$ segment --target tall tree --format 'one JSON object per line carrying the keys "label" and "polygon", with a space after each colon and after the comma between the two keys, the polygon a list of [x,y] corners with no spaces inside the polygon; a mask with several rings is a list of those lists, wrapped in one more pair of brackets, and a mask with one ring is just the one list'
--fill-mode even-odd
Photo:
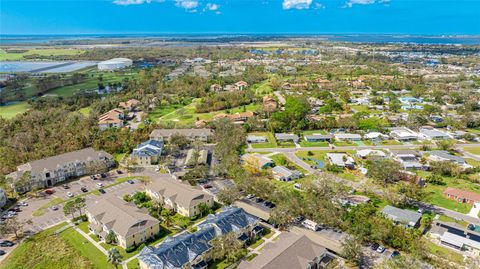
{"label": "tall tree", "polygon": [[108,251],[108,262],[109,262],[117,268],[118,268],[118,266],[122,261],[122,256],[116,248],[110,248]]}

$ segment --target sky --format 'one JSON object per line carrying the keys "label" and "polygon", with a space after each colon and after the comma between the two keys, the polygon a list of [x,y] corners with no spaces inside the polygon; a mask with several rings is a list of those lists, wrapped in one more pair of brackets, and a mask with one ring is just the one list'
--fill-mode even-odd
{"label": "sky", "polygon": [[139,33],[178,34],[209,33],[254,34],[412,34],[451,35],[455,34],[476,35],[480,34],[480,0],[0,0],[0,34],[132,34]]}

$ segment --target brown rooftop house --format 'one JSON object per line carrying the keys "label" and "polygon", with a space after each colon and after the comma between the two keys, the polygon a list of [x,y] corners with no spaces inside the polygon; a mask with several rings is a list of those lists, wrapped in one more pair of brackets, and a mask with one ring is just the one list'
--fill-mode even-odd
{"label": "brown rooftop house", "polygon": [[313,242],[306,235],[300,235],[290,232],[280,234],[278,241],[267,243],[261,254],[260,254],[250,261],[245,260],[239,264],[238,269],[278,269],[282,268],[289,269],[297,269],[314,268],[319,269],[324,268],[334,259],[333,255],[328,253],[324,247]]}
{"label": "brown rooftop house", "polygon": [[248,83],[244,81],[239,81],[235,83],[235,86],[240,90],[242,90],[246,88],[247,86],[248,88]]}
{"label": "brown rooftop house", "polygon": [[458,189],[449,187],[442,193],[445,195],[449,198],[458,202],[462,203],[466,203],[473,204],[477,202],[480,202],[480,194],[475,193]]}
{"label": "brown rooftop house", "polygon": [[210,91],[213,92],[218,92],[223,90],[223,87],[221,85],[217,84],[212,84],[210,87]]}
{"label": "brown rooftop house", "polygon": [[88,148],[71,152],[26,163],[17,167],[17,171],[6,176],[17,182],[21,179],[24,173],[29,172],[30,174],[30,181],[26,184],[22,184],[22,186],[15,186],[15,190],[19,192],[25,192],[30,190],[35,187],[42,188],[47,188],[71,178],[74,178],[98,172],[89,168],[98,167],[108,168],[114,166],[114,161],[112,156],[106,152],[102,151],[97,151],[92,148]]}
{"label": "brown rooftop house", "polygon": [[122,110],[118,109],[113,109],[101,115],[98,120],[98,125],[100,130],[104,130],[110,128],[120,128],[124,126],[123,122],[124,116],[124,114]]}
{"label": "brown rooftop house", "polygon": [[197,216],[200,212],[199,205],[203,203],[210,207],[214,205],[214,200],[212,196],[200,190],[176,180],[170,174],[160,174],[151,179],[151,180],[146,187],[146,192],[148,196],[162,203],[167,207],[172,209],[183,216],[190,217]]}
{"label": "brown rooftop house", "polygon": [[199,141],[206,142],[210,140],[213,136],[213,130],[205,128],[200,129],[156,129],[151,132],[150,137],[151,139],[158,140],[168,141],[172,135],[179,135],[184,136],[188,139],[192,141]]}
{"label": "brown rooftop house", "polygon": [[104,241],[111,230],[116,236],[118,243],[121,247],[126,248],[143,243],[149,238],[153,238],[159,233],[160,229],[159,221],[148,214],[148,211],[144,208],[138,208],[133,204],[124,201],[118,198],[111,196],[94,202],[88,205],[86,210],[86,214],[90,223],[89,228],[92,231]]}
{"label": "brown rooftop house", "polygon": [[262,100],[263,108],[264,111],[269,113],[273,112],[277,109],[278,105],[278,104],[275,99],[271,96],[269,95],[265,95]]}
{"label": "brown rooftop house", "polygon": [[129,111],[134,111],[141,103],[141,102],[135,99],[131,99],[126,102],[120,102],[118,106]]}

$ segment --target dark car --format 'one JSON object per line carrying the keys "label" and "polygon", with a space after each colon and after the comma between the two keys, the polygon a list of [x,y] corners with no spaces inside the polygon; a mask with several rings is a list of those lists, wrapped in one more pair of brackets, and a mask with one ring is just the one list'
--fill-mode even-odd
{"label": "dark car", "polygon": [[105,194],[107,192],[103,189],[101,188],[97,190],[102,194]]}
{"label": "dark car", "polygon": [[256,201],[258,203],[262,203],[264,200],[261,198],[256,198],[255,202]]}
{"label": "dark car", "polygon": [[6,254],[6,252],[2,250],[0,250],[0,256],[2,256]]}
{"label": "dark car", "polygon": [[0,242],[0,247],[10,247],[14,246],[14,243],[10,241],[6,240]]}
{"label": "dark car", "polygon": [[93,175],[92,175],[89,177],[93,180],[94,180],[98,179]]}
{"label": "dark car", "polygon": [[107,176],[107,174],[106,173],[102,173],[101,176],[102,178],[106,178]]}
{"label": "dark car", "polygon": [[49,195],[50,195],[56,192],[54,191],[56,190],[50,189],[48,189],[44,192]]}
{"label": "dark car", "polygon": [[115,171],[118,173],[116,174],[123,174],[123,171],[119,170]]}
{"label": "dark car", "polygon": [[370,249],[376,251],[378,249],[379,245],[380,244],[374,243],[373,243],[370,248],[372,248]]}
{"label": "dark car", "polygon": [[394,258],[400,255],[400,252],[395,250],[395,252],[394,250],[390,256],[392,258]]}
{"label": "dark car", "polygon": [[81,190],[81,191],[85,193],[88,192],[88,191],[86,187],[82,187]]}
{"label": "dark car", "polygon": [[134,184],[135,182],[132,180],[128,180],[126,181],[130,184]]}
{"label": "dark car", "polygon": [[69,189],[70,188],[69,185],[65,184],[66,185],[63,185],[64,190],[65,189]]}

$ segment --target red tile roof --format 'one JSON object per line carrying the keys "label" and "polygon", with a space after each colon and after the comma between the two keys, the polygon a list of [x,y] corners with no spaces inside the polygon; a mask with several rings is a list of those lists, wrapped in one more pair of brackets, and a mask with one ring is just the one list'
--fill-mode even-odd
{"label": "red tile roof", "polygon": [[443,194],[452,196],[456,196],[457,198],[464,199],[473,200],[471,201],[479,202],[480,200],[480,194],[475,193],[458,189],[448,187],[443,193]]}

